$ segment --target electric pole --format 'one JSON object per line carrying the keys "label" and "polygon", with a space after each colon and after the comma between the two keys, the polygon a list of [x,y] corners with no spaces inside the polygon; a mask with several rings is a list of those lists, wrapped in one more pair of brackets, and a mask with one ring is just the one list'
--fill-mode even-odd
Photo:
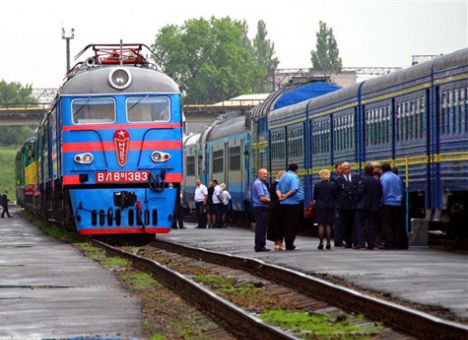
{"label": "electric pole", "polygon": [[62,39],[66,40],[66,75],[70,69],[70,40],[74,38],[74,28],[71,28],[70,34],[68,35],[66,35],[65,28],[62,27]]}

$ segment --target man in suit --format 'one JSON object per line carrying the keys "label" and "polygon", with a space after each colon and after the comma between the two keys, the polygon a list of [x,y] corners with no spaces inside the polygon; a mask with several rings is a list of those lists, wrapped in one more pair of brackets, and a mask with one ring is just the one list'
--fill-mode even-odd
{"label": "man in suit", "polygon": [[[344,246],[343,237],[343,233],[338,209],[335,209],[335,219],[334,223],[333,228],[334,243],[335,247],[342,247]],[[330,182],[335,184],[336,186],[336,180],[342,173],[342,164],[341,162],[337,162],[334,167],[335,171],[331,174],[330,178]]]}
{"label": "man in suit", "polygon": [[[337,197],[336,203],[340,219],[344,239],[346,243],[345,248],[351,248],[353,243],[353,226],[355,221],[356,197],[357,186],[360,176],[356,174],[351,174],[351,165],[347,162],[342,163],[342,175],[338,176],[335,181],[336,185]],[[356,247],[359,247],[358,242],[355,235],[354,242]]]}
{"label": "man in suit", "polygon": [[8,210],[8,200],[9,202],[7,195],[7,191],[5,191],[0,197],[0,204],[3,210],[1,216],[1,218],[4,218],[5,213],[7,214],[8,218],[12,218]]}
{"label": "man in suit", "polygon": [[367,225],[366,242],[367,240],[367,249],[374,249],[375,245],[375,235],[376,231],[381,198],[382,198],[382,187],[379,179],[374,177],[374,167],[371,165],[366,165],[364,171],[365,172],[364,176],[360,178],[357,188],[357,222],[356,229],[357,239],[361,241],[360,246],[364,248],[364,230]]}

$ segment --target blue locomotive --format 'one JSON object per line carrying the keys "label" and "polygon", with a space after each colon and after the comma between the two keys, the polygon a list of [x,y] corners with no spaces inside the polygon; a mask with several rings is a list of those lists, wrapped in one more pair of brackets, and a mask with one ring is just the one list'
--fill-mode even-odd
{"label": "blue locomotive", "polygon": [[[448,221],[454,205],[466,215],[468,207],[468,96],[468,48],[402,70],[290,105],[277,108],[274,104],[280,102],[286,93],[275,93],[264,103],[254,109],[252,114],[246,118],[245,128],[249,137],[243,140],[242,168],[229,176],[240,176],[244,182],[250,182],[259,167],[264,167],[273,173],[279,170],[284,170],[288,163],[298,163],[301,170],[299,174],[305,189],[305,206],[311,200],[314,183],[319,180],[318,171],[322,168],[331,168],[337,161],[347,161],[353,164],[355,171],[360,172],[368,161],[388,162],[399,167],[408,193],[408,206],[411,216],[420,216],[432,221]],[[195,175],[206,179],[220,175],[212,169],[220,165],[217,155],[206,148],[209,143],[214,144],[237,136],[244,131],[237,129],[232,118],[209,129],[199,138],[197,149],[204,161],[193,163]],[[248,200],[248,184],[243,182],[238,200],[234,198],[234,208],[245,205],[240,200]],[[231,148],[224,148],[222,158],[229,167]],[[212,132],[223,126],[227,126],[224,135],[218,139]],[[186,162],[190,165],[190,154],[186,153]],[[186,150],[194,147],[186,144]]]}
{"label": "blue locomotive", "polygon": [[180,92],[174,81],[151,65],[141,54],[143,44],[89,45],[79,55],[92,48],[94,55],[79,63],[69,72],[50,110],[41,122],[35,138],[24,145],[17,157],[18,196],[22,205],[46,218],[59,222],[68,228],[75,228],[82,235],[137,234],[149,239],[157,233],[168,233],[172,224],[174,209],[182,180],[182,117]]}

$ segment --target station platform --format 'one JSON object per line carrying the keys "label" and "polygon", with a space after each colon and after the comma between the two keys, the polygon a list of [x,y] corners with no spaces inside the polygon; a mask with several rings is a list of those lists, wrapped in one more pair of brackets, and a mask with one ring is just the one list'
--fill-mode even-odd
{"label": "station platform", "polygon": [[101,338],[138,338],[143,334],[141,328],[141,308],[137,300],[126,293],[111,272],[85,256],[77,249],[69,245],[46,236],[34,226],[11,211],[15,217],[0,219],[0,339],[82,338],[86,337]]}
{"label": "station platform", "polygon": [[[298,236],[295,245],[300,249],[293,251],[254,252],[254,234],[251,230],[233,227],[225,229],[196,229],[194,223],[185,223],[186,229],[174,229],[168,234],[156,236],[161,239],[245,257],[257,258],[268,263],[286,267],[309,274],[336,278],[339,282],[367,290],[389,298],[420,305],[426,310],[449,311],[448,319],[455,319],[463,323],[468,323],[468,255],[447,252],[425,248],[411,248],[407,250],[359,250],[339,248],[328,250],[318,250],[318,238]],[[267,248],[273,248],[273,242],[267,241]]]}

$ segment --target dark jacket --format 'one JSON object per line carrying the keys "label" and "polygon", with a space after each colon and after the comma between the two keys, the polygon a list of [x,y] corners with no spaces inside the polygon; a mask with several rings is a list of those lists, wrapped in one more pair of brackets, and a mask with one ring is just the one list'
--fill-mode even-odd
{"label": "dark jacket", "polygon": [[270,202],[268,205],[268,209],[280,209],[280,203],[279,198],[276,192],[278,181],[275,180],[271,185],[269,189],[270,198]]}
{"label": "dark jacket", "polygon": [[347,210],[351,210],[356,209],[356,200],[357,188],[360,176],[356,174],[351,174],[351,182],[347,181],[343,175],[338,176],[335,180],[336,186],[337,195],[336,204],[337,209]]}
{"label": "dark jacket", "polygon": [[379,180],[371,176],[364,176],[359,179],[357,190],[357,198],[356,196],[357,203],[356,208],[360,210],[378,211],[380,206],[380,202],[382,197],[382,188],[381,184]]}
{"label": "dark jacket", "polygon": [[335,210],[336,191],[336,187],[335,183],[324,180],[316,184],[314,188],[314,193],[313,198],[315,202],[315,210]]}
{"label": "dark jacket", "polygon": [[0,206],[6,206],[8,204],[8,200],[6,195],[5,194],[1,194],[3,195],[0,195]]}

